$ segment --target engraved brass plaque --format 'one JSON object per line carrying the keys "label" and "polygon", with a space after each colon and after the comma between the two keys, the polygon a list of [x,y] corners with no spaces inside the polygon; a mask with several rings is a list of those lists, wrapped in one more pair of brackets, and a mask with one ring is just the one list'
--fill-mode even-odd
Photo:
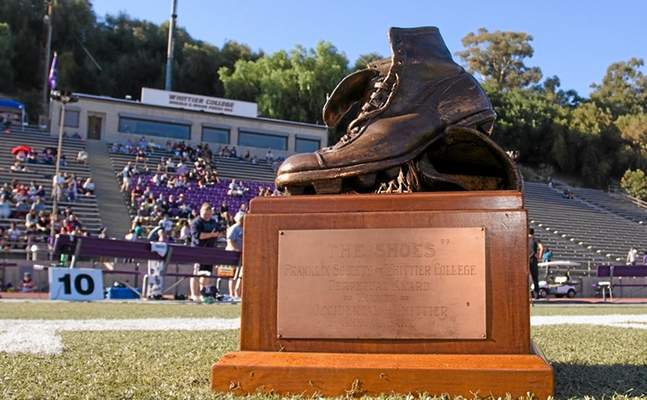
{"label": "engraved brass plaque", "polygon": [[360,339],[486,339],[486,302],[485,229],[481,227],[465,228],[422,228],[287,230],[279,232],[277,333],[280,338]]}

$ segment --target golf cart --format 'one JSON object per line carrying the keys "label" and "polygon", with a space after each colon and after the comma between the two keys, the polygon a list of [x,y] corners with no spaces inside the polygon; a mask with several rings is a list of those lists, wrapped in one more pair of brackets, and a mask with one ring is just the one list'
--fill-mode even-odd
{"label": "golf cart", "polygon": [[[578,283],[571,279],[570,274],[570,268],[580,266],[579,263],[571,261],[550,261],[548,262],[540,262],[537,266],[546,268],[545,279],[539,282],[538,298],[545,298],[551,295],[559,298],[564,297],[573,298],[577,294],[578,288]],[[555,274],[551,273],[551,269],[557,267],[568,267],[566,272],[562,270]]]}

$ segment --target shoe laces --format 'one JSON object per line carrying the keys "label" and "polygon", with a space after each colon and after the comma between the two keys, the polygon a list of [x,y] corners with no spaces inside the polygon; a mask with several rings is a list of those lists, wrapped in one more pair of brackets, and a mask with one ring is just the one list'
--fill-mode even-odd
{"label": "shoe laces", "polygon": [[373,83],[373,90],[366,101],[362,106],[360,113],[350,125],[347,130],[338,143],[338,145],[347,143],[363,131],[366,125],[361,123],[378,113],[387,106],[397,84],[397,75],[391,71],[385,76],[380,76],[375,79]]}

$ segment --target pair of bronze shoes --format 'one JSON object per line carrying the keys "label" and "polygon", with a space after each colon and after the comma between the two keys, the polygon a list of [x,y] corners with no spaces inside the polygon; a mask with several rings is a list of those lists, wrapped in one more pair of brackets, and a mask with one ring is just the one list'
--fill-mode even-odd
{"label": "pair of bronze shoes", "polygon": [[476,80],[454,61],[436,26],[417,28],[391,28],[388,34],[392,50],[392,59],[373,63],[365,69],[350,74],[339,83],[324,106],[323,117],[327,127],[342,137],[335,145],[310,153],[296,154],[286,159],[277,172],[276,185],[292,194],[363,192],[413,192],[417,191],[521,189],[521,179],[516,167],[504,151],[489,138],[496,115],[489,100]]}

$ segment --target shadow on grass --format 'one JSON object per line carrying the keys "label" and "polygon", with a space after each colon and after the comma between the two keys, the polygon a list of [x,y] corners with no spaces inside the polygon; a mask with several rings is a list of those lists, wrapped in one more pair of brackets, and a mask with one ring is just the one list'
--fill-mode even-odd
{"label": "shadow on grass", "polygon": [[625,394],[631,396],[647,396],[647,365],[627,365],[623,364],[607,365],[590,365],[559,363],[552,363],[555,374],[555,396],[560,399],[575,397],[593,396],[597,398],[611,396],[615,394]]}

